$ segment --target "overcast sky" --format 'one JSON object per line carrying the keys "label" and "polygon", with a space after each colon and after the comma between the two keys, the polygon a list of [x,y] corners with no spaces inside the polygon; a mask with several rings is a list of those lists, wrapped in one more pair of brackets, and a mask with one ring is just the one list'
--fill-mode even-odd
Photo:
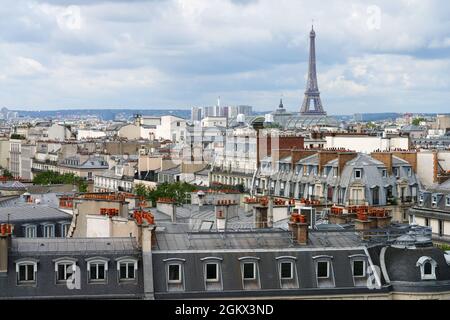
{"label": "overcast sky", "polygon": [[219,95],[223,104],[248,104],[261,111],[275,109],[282,95],[287,109],[299,111],[305,88],[307,68],[309,32],[313,18],[317,37],[318,78],[324,107],[329,114],[350,114],[356,112],[450,112],[450,3],[446,0],[313,1],[285,0],[53,0],[44,1],[3,0],[0,9],[0,107],[28,110],[75,108],[131,108],[135,107],[184,108],[214,104]]}

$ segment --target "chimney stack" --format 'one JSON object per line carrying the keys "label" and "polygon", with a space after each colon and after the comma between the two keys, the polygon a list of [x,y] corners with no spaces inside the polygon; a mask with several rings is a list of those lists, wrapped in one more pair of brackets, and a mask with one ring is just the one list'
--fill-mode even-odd
{"label": "chimney stack", "polygon": [[221,200],[217,200],[217,202],[215,206],[216,222],[216,227],[218,231],[222,232],[226,230],[226,228],[227,220],[236,217],[238,214],[238,204],[236,200],[227,199],[223,199]]}
{"label": "chimney stack", "polygon": [[10,243],[11,236],[13,232],[13,225],[9,224],[1,224],[0,227],[0,274],[3,273],[7,273],[8,271],[8,254]]}
{"label": "chimney stack", "polygon": [[341,176],[343,170],[347,162],[352,160],[357,157],[357,153],[355,152],[342,152],[338,153],[338,175]]}
{"label": "chimney stack", "polygon": [[294,209],[293,214],[292,212],[291,218],[288,224],[289,225],[289,229],[293,234],[294,243],[296,243],[299,245],[306,245],[308,244],[309,236],[309,224],[308,224],[305,216],[298,213],[298,209]]}
{"label": "chimney stack", "polygon": [[383,162],[387,168],[388,174],[392,176],[392,172],[393,158],[392,152],[386,151],[388,152],[375,152],[371,153],[371,157],[381,162]]}
{"label": "chimney stack", "polygon": [[255,228],[260,229],[268,228],[269,226],[269,202],[270,200],[263,199],[260,205],[254,206],[253,211],[254,209],[254,214]]}
{"label": "chimney stack", "polygon": [[170,217],[172,222],[175,223],[176,221],[176,203],[175,199],[169,198],[159,198],[157,201],[157,210],[169,216]]}

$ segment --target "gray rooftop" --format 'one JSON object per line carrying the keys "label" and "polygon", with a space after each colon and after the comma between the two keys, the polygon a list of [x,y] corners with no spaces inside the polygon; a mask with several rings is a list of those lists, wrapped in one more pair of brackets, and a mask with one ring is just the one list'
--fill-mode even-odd
{"label": "gray rooftop", "polygon": [[9,207],[0,207],[0,221],[4,222],[8,221],[8,214],[10,222],[27,220],[31,221],[35,220],[56,219],[71,219],[71,215],[58,209],[51,207],[47,205],[40,205],[28,204],[30,205],[25,205]]}
{"label": "gray rooftop", "polygon": [[175,250],[232,250],[247,250],[270,249],[305,248],[353,248],[363,246],[360,239],[355,232],[310,232],[309,238],[311,242],[306,246],[299,246],[294,243],[290,232],[279,229],[260,229],[262,230],[233,231],[229,231],[225,233],[217,232],[203,232],[179,233],[157,232],[156,235],[157,241],[156,245],[158,250],[166,251]]}
{"label": "gray rooftop", "polygon": [[15,253],[30,253],[34,254],[57,253],[59,254],[64,253],[80,253],[84,254],[97,253],[112,253],[116,252],[133,254],[138,251],[137,243],[135,238],[12,238],[11,251]]}

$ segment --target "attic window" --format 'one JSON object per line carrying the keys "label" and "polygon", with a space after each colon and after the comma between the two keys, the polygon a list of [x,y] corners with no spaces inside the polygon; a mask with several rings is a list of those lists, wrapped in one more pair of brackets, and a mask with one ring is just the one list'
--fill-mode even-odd
{"label": "attic window", "polygon": [[420,258],[419,259],[416,264],[417,267],[420,267],[421,275],[421,279],[424,280],[436,280],[436,272],[437,264],[435,260],[430,257],[424,256]]}
{"label": "attic window", "polygon": [[446,197],[446,206],[450,207],[450,195]]}
{"label": "attic window", "polygon": [[317,277],[320,278],[329,278],[329,262],[327,261],[320,261],[318,262],[317,263]]}
{"label": "attic window", "polygon": [[354,260],[353,263],[353,276],[356,277],[365,277],[365,261],[361,260]]}
{"label": "attic window", "polygon": [[438,199],[437,195],[433,195],[432,198],[432,206],[435,206],[433,207],[437,206],[437,200],[438,202],[437,197]]}

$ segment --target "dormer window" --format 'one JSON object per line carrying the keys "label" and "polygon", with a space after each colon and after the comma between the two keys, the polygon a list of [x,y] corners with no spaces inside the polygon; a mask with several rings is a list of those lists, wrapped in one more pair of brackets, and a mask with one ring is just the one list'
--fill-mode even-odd
{"label": "dormer window", "polygon": [[393,169],[393,173],[397,179],[398,178],[400,177],[400,171],[398,167],[394,167]]}
{"label": "dormer window", "polygon": [[437,264],[435,260],[430,257],[424,256],[420,258],[419,259],[416,264],[416,267],[420,267],[421,275],[421,279],[424,280],[436,280],[436,272]]}
{"label": "dormer window", "polygon": [[419,197],[419,206],[423,206],[424,202],[424,195],[422,192]]}
{"label": "dormer window", "polygon": [[333,267],[332,263],[333,257],[331,256],[324,255],[322,256],[317,256],[313,258],[315,264],[315,268],[317,284],[318,288],[328,288],[335,287],[335,283]]}
{"label": "dormer window", "polygon": [[53,224],[44,224],[43,227],[43,234],[45,238],[51,238],[55,237],[55,225]]}
{"label": "dormer window", "polygon": [[382,169],[382,176],[383,178],[387,178],[387,170],[386,169]]}
{"label": "dormer window", "polygon": [[168,291],[184,291],[184,267],[185,259],[173,258],[165,259],[164,261],[166,265],[166,279],[167,287]]}
{"label": "dormer window", "polygon": [[349,256],[350,262],[353,278],[354,285],[357,287],[362,287],[367,286],[367,272],[369,263],[368,260],[367,256],[364,254],[357,254]]}
{"label": "dormer window", "polygon": [[354,172],[354,178],[357,179],[361,179],[362,177],[362,170],[360,169],[355,169]]}
{"label": "dormer window", "polygon": [[105,258],[98,257],[94,257],[92,258],[86,259],[87,262],[88,280],[89,283],[107,283],[108,263],[109,259]]}
{"label": "dormer window", "polygon": [[20,285],[35,285],[36,283],[37,266],[38,260],[32,259],[22,259],[17,261],[16,262],[17,284]]}
{"label": "dormer window", "polygon": [[437,195],[432,195],[432,200],[431,202],[433,207],[436,207],[437,205],[438,199]]}
{"label": "dormer window", "polygon": [[62,224],[61,225],[61,237],[65,238],[66,237],[67,237],[70,227],[71,224],[69,223],[64,223]]}
{"label": "dormer window", "polygon": [[412,175],[412,168],[410,167],[408,167],[407,170],[408,177],[411,177]]}
{"label": "dormer window", "polygon": [[449,194],[446,198],[446,206],[449,207],[450,207],[450,196]]}
{"label": "dormer window", "polygon": [[202,259],[204,266],[204,275],[205,289],[209,291],[219,291],[223,289],[222,287],[221,264],[223,259],[216,257],[207,257]]}
{"label": "dormer window", "polygon": [[35,225],[29,225],[25,226],[25,237],[28,238],[35,238],[37,235],[37,229]]}
{"label": "dormer window", "polygon": [[338,175],[338,169],[339,168],[335,167],[333,169],[333,177],[337,177]]}
{"label": "dormer window", "polygon": [[119,282],[134,282],[137,278],[137,269],[138,262],[135,258],[129,257],[124,257],[116,260],[117,262],[117,268],[118,272]]}
{"label": "dormer window", "polygon": [[239,259],[241,266],[241,272],[243,288],[245,290],[256,290],[260,289],[259,269],[258,267],[259,257],[244,257]]}
{"label": "dormer window", "polygon": [[76,270],[76,261],[78,260],[71,258],[59,258],[61,259],[54,260],[55,264],[56,282],[59,283],[67,283],[67,280],[71,279],[75,274]]}
{"label": "dormer window", "polygon": [[278,260],[278,265],[280,285],[281,289],[291,289],[298,288],[298,280],[296,268],[296,257],[288,256],[282,256],[275,259]]}

